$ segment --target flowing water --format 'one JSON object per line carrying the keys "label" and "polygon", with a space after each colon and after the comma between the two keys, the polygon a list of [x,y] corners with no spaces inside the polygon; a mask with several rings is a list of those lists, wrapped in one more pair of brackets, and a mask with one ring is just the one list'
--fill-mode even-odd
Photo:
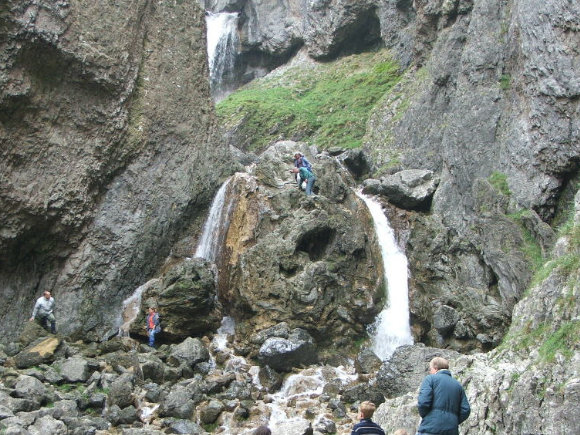
{"label": "flowing water", "polygon": [[135,290],[131,296],[124,300],[122,310],[119,331],[119,336],[124,337],[129,337],[129,333],[131,325],[137,317],[141,308],[141,304],[142,294],[153,285],[159,282],[159,279],[152,279]]}
{"label": "flowing water", "polygon": [[387,284],[387,303],[370,329],[372,336],[374,353],[383,360],[389,359],[397,347],[407,344],[413,344],[413,339],[411,333],[409,319],[408,284],[408,266],[406,257],[397,244],[393,232],[379,202],[361,193],[356,194],[365,202],[373,218],[374,225],[381,251],[385,277]]}
{"label": "flowing water", "polygon": [[227,81],[232,79],[235,67],[236,57],[238,53],[239,39],[237,31],[238,13],[218,13],[206,12],[207,39],[207,48],[209,64],[211,89],[214,99],[218,100],[226,96],[228,88]]}
{"label": "flowing water", "polygon": [[204,225],[202,234],[199,241],[198,246],[195,253],[195,257],[203,258],[214,263],[219,256],[219,250],[227,232],[229,225],[229,215],[234,203],[234,199],[230,194],[229,199],[226,204],[227,191],[231,180],[231,176],[221,186],[213,200],[208,217]]}

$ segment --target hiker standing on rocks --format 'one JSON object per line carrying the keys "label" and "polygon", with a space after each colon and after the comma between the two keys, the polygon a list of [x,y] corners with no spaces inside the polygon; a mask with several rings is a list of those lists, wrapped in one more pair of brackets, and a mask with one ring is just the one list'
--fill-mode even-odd
{"label": "hiker standing on rocks", "polygon": [[435,357],[429,362],[429,374],[422,382],[418,398],[418,410],[422,419],[416,435],[459,435],[458,426],[467,419],[471,411],[470,406],[462,385],[452,377],[449,367],[449,363],[445,358]]}
{"label": "hiker standing on rocks", "polygon": [[146,321],[146,327],[147,333],[149,340],[149,346],[154,348],[155,340],[155,335],[161,331],[159,315],[157,312],[156,307],[149,307],[147,316]]}
{"label": "hiker standing on rocks", "polygon": [[35,304],[30,321],[37,319],[38,323],[45,329],[50,332],[54,334],[56,333],[56,323],[54,313],[55,300],[51,295],[51,291],[45,290],[42,296],[38,298]]}
{"label": "hiker standing on rocks", "polygon": [[369,401],[365,401],[360,404],[358,418],[359,416],[360,422],[355,424],[352,430],[351,435],[386,435],[383,429],[371,419],[376,409],[375,404]]}
{"label": "hiker standing on rocks", "polygon": [[[294,167],[298,169],[302,168],[306,168],[310,173],[313,173],[311,164],[302,153],[296,152],[294,155]],[[294,173],[298,174],[296,177],[299,189],[303,190],[301,186],[303,181],[306,181],[306,178],[302,178],[299,171]]]}

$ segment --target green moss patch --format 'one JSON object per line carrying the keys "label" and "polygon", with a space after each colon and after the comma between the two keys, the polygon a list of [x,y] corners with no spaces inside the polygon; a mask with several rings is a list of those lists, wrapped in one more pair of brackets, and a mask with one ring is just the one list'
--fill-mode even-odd
{"label": "green moss patch", "polygon": [[217,105],[217,112],[223,125],[236,128],[236,133],[244,148],[254,151],[260,151],[277,140],[286,139],[302,140],[315,144],[322,149],[334,146],[346,148],[360,147],[366,128],[366,123],[373,107],[382,96],[400,80],[399,67],[386,49],[377,52],[354,55],[329,63],[309,63],[290,67],[253,82],[230,96]]}

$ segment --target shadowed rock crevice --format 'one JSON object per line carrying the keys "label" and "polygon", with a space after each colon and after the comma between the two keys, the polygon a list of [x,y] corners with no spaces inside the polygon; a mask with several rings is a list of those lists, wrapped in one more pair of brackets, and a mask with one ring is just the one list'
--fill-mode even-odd
{"label": "shadowed rock crevice", "polygon": [[305,252],[308,254],[311,261],[317,261],[323,257],[329,245],[333,242],[335,235],[335,230],[328,227],[323,227],[310,230],[301,236],[298,240],[296,246],[296,252]]}

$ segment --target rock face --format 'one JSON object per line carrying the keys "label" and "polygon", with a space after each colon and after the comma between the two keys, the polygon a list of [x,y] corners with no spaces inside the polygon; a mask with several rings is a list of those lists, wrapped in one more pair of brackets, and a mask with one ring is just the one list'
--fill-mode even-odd
{"label": "rock face", "polygon": [[361,51],[375,46],[381,42],[381,26],[377,11],[379,7],[374,0],[349,1],[345,0],[326,0],[310,2],[304,2],[297,0],[282,1],[242,0],[200,0],[206,9],[215,12],[237,12],[239,16],[238,30],[240,42],[236,68],[239,72],[238,85],[242,84],[271,70],[288,60],[300,47],[305,46],[309,55],[315,59],[326,59],[333,58],[342,53]]}
{"label": "rock face", "polygon": [[198,78],[207,76],[203,11],[191,2],[172,4],[126,0],[105,5],[92,2],[34,2],[6,1],[0,9],[0,140],[1,144],[0,181],[0,272],[3,330],[10,337],[30,314],[34,300],[44,288],[52,290],[57,302],[57,327],[60,332],[102,337],[115,330],[121,300],[155,271],[186,223],[194,222],[212,197],[220,171],[227,165],[226,150],[212,134],[213,120],[207,82]]}
{"label": "rock face", "polygon": [[[348,186],[353,181],[347,172],[340,168],[336,159],[321,155],[316,157],[305,147],[293,142],[282,142],[268,149],[261,157],[251,174],[238,173],[230,183],[231,193],[236,200],[230,209],[230,221],[222,253],[218,262],[219,274],[219,299],[238,322],[240,330],[258,331],[285,321],[290,329],[301,328],[309,332],[318,345],[338,344],[347,345],[366,328],[383,306],[379,303],[384,296],[382,270],[376,265],[381,264],[371,220],[365,205]],[[292,166],[292,155],[297,150],[303,152],[310,160],[317,175],[318,196],[308,197],[299,190],[289,171]]]}

